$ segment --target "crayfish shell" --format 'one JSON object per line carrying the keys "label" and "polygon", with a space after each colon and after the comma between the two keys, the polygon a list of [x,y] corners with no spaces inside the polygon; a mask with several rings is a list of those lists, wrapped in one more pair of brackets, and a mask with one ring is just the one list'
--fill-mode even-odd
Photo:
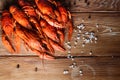
{"label": "crayfish shell", "polygon": [[12,7],[11,5],[9,10],[15,20],[21,25],[26,28],[31,29],[32,27],[29,22],[28,19],[28,18],[25,13],[16,6],[12,5]]}
{"label": "crayfish shell", "polygon": [[17,0],[17,2],[9,5],[2,13],[1,23],[2,35],[2,42],[3,44],[10,53],[20,53],[21,41],[23,42],[26,49],[31,51],[36,54],[42,59],[52,60],[55,59],[55,56],[54,56],[57,50],[58,51],[63,53],[67,50],[64,47],[64,43],[66,39],[66,34],[68,34],[67,37],[68,41],[70,41],[72,36],[73,30],[73,25],[70,12],[57,0],[33,0],[32,2],[28,0]]}

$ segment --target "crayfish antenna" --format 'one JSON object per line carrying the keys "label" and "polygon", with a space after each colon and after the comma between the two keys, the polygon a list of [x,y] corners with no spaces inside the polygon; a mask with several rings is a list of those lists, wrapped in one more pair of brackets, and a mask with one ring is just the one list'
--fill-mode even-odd
{"label": "crayfish antenna", "polygon": [[41,52],[37,50],[33,49],[31,50],[36,53],[39,57],[40,59],[53,60],[55,59],[53,56],[45,52]]}
{"label": "crayfish antenna", "polygon": [[54,60],[55,58],[54,57],[49,55],[50,54],[44,53],[40,53],[38,56],[42,59],[50,60]]}

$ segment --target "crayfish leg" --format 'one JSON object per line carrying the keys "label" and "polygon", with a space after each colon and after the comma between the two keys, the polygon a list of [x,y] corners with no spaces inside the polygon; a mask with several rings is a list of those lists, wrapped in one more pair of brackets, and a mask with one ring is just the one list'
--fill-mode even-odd
{"label": "crayfish leg", "polygon": [[70,11],[66,11],[68,12],[68,15],[69,19],[72,19]]}
{"label": "crayfish leg", "polygon": [[48,0],[50,3],[56,6],[57,6],[57,2],[54,0]]}
{"label": "crayfish leg", "polygon": [[2,32],[2,42],[3,44],[10,53],[15,53],[15,50],[10,39],[8,38],[4,32]]}
{"label": "crayfish leg", "polygon": [[42,59],[50,60],[54,60],[54,57],[49,55],[50,54],[44,53],[39,52],[38,56]]}
{"label": "crayfish leg", "polygon": [[51,55],[45,52],[42,52],[35,49],[31,49],[32,52],[36,53],[39,57],[40,59],[53,60],[54,60],[54,57]]}
{"label": "crayfish leg", "polygon": [[18,0],[18,4],[22,7],[27,5],[27,6],[31,4],[24,0]]}
{"label": "crayfish leg", "polygon": [[14,32],[14,43],[16,51],[16,53],[20,53],[20,45],[21,41],[20,37],[16,34]]}
{"label": "crayfish leg", "polygon": [[40,20],[40,24],[44,33],[46,34],[46,36],[53,40],[57,42],[59,41],[59,39],[57,35],[57,32],[55,27],[50,25],[44,20]]}
{"label": "crayfish leg", "polygon": [[62,47],[64,45],[65,37],[64,29],[60,30],[62,29],[57,29],[57,32],[59,36],[60,42],[59,42],[61,45]]}
{"label": "crayfish leg", "polygon": [[46,43],[46,45],[52,55],[53,54],[55,53],[54,49],[50,43],[49,41],[43,40],[42,41],[45,45]]}
{"label": "crayfish leg", "polygon": [[27,43],[24,42],[24,46],[27,51],[29,51],[29,47],[28,47]]}
{"label": "crayfish leg", "polygon": [[49,38],[50,43],[54,49],[60,51],[61,52],[65,52],[67,50],[64,48],[58,43],[50,39]]}
{"label": "crayfish leg", "polygon": [[73,31],[73,24],[71,20],[70,19],[67,23],[68,29],[68,41],[70,41],[72,37]]}

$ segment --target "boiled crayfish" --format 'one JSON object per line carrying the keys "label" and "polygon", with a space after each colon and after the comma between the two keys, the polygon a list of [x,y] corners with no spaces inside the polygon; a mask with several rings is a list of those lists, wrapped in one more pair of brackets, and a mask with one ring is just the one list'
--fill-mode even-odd
{"label": "boiled crayfish", "polygon": [[64,52],[67,50],[64,48],[65,34],[66,30],[68,33],[68,41],[70,41],[72,36],[73,31],[73,27],[71,15],[70,13],[59,1],[55,0],[35,0],[32,2],[25,0],[18,0],[16,4],[18,5],[15,5],[13,4],[9,6],[9,10],[5,9],[2,13],[1,23],[2,35],[2,40],[3,44],[10,53],[19,53],[20,51],[20,45],[21,40],[23,41],[25,46],[35,53],[42,59],[52,60],[56,57],[54,56],[55,50],[62,52]]}

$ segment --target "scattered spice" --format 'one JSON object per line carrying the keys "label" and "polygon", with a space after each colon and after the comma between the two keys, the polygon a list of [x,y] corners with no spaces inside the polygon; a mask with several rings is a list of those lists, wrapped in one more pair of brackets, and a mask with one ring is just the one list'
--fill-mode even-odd
{"label": "scattered spice", "polygon": [[18,64],[17,63],[16,68],[20,68],[20,65]]}
{"label": "scattered spice", "polygon": [[34,70],[35,70],[36,73],[38,70],[38,68],[36,66]]}

